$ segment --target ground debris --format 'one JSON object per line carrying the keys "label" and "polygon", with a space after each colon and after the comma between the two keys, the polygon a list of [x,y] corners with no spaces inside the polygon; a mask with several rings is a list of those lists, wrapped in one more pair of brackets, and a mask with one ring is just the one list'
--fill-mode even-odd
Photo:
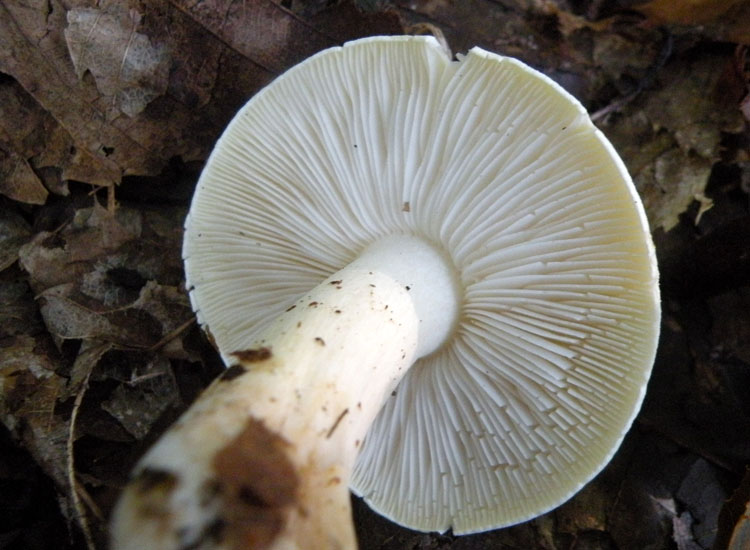
{"label": "ground debris", "polygon": [[[666,13],[663,0],[642,3],[558,0],[260,1],[237,3],[172,1],[138,2],[52,0],[48,2],[0,1],[0,264],[0,422],[54,484],[59,496],[45,496],[73,526],[86,513],[96,547],[105,548],[106,518],[127,473],[142,450],[221,369],[220,359],[196,328],[184,286],[180,251],[183,220],[199,168],[226,122],[252,94],[286,68],[325,47],[364,35],[397,33],[413,25],[440,30],[457,54],[475,45],[531,63],[579,98],[623,157],[638,186],[655,233],[664,300],[662,342],[642,412],[612,463],[569,503],[539,518],[510,528],[461,537],[413,532],[396,526],[355,502],[355,515],[361,550],[519,548],[566,550],[576,548],[741,548],[749,530],[746,464],[750,463],[750,325],[747,321],[750,228],[750,131],[747,124],[748,70],[739,19],[715,16],[716,2],[705,0]],[[31,507],[22,505],[26,491],[8,491],[18,513],[0,526],[0,540],[23,541],[24,547],[80,550],[81,542],[56,532],[34,546],[27,544],[40,524]],[[39,475],[0,468],[0,482],[17,486]],[[230,478],[244,468],[240,460],[222,467]],[[105,208],[97,192],[102,185],[114,190]],[[4,442],[0,465],[12,458]],[[247,510],[237,502],[238,518]],[[237,367],[225,379],[242,373]]]}

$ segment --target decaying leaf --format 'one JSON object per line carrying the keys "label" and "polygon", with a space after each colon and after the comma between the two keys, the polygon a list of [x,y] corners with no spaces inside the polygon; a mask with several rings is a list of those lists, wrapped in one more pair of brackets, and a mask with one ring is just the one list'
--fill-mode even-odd
{"label": "decaying leaf", "polygon": [[34,391],[35,384],[54,377],[54,373],[59,366],[59,357],[46,333],[28,283],[12,270],[3,272],[0,287],[0,421],[10,428],[18,426],[20,418],[15,416],[15,410],[23,404],[23,398],[12,398],[28,391]]}
{"label": "decaying leaf", "polygon": [[20,247],[31,238],[31,231],[29,226],[23,218],[16,212],[10,209],[0,210],[0,271],[3,271],[17,261]]}
{"label": "decaying leaf", "polygon": [[679,2],[671,0],[651,0],[634,7],[645,15],[655,24],[671,24],[697,29],[702,33],[715,39],[739,43],[750,44],[750,5],[744,0],[687,0]]}
{"label": "decaying leaf", "polygon": [[47,340],[28,335],[16,335],[9,340],[5,338],[0,362],[0,419],[10,430],[18,430],[17,434],[23,438],[26,447],[49,475],[55,480],[59,487],[67,487],[65,448],[68,428],[66,421],[55,414],[56,403],[66,381],[54,373],[61,365],[59,356]]}
{"label": "decaying leaf", "polygon": [[705,190],[712,167],[719,157],[722,133],[740,133],[745,126],[736,105],[727,100],[722,78],[729,62],[727,58],[709,55],[684,64],[666,66],[660,73],[659,88],[644,95],[643,100],[627,106],[620,116],[602,123],[603,129],[623,157],[640,191],[652,227],[669,230],[678,223],[680,215],[696,200],[705,200]]}
{"label": "decaying leaf", "polygon": [[88,263],[118,248],[139,235],[141,220],[137,212],[120,208],[113,217],[106,209],[95,202],[92,208],[78,211],[75,218],[66,227],[59,231],[38,233],[33,240],[23,247],[20,252],[20,264],[31,276],[31,282],[36,292],[41,292],[56,285],[78,280],[90,267]]}
{"label": "decaying leaf", "polygon": [[604,484],[591,484],[583,489],[576,499],[567,503],[556,511],[557,529],[561,532],[574,535],[585,531],[605,531],[607,527],[606,511],[612,504],[610,492],[606,491]]}
{"label": "decaying leaf", "polygon": [[736,98],[727,87],[725,76],[732,66],[732,59],[725,56],[717,56],[707,55],[683,64],[666,67],[660,75],[659,89],[653,91],[644,107],[645,112],[655,126],[669,130],[683,151],[693,151],[702,157],[714,161],[718,159],[721,136],[722,132],[739,133],[744,129],[744,123],[737,108]]}
{"label": "decaying leaf", "polygon": [[[410,28],[421,23],[428,23],[441,29],[452,51],[457,52],[465,52],[472,47],[477,46],[506,55],[515,56],[531,64],[539,64],[543,58],[546,67],[555,66],[559,58],[559,47],[530,20],[537,12],[529,6],[520,6],[521,2],[454,2],[450,0],[440,0],[418,1],[399,0],[396,2]],[[539,54],[545,52],[544,56]]]}
{"label": "decaying leaf", "polygon": [[104,355],[114,347],[113,343],[89,339],[82,341],[69,374],[68,381],[64,391],[59,398],[63,401],[67,400],[79,393]]}
{"label": "decaying leaf", "polygon": [[18,201],[36,204],[43,203],[49,192],[59,195],[68,195],[67,181],[74,180],[99,185],[106,185],[119,179],[119,172],[105,159],[98,159],[84,149],[76,147],[70,134],[48,113],[14,80],[1,80],[0,85],[0,142],[0,149],[4,150],[7,160],[0,162],[0,167],[11,160],[24,165],[19,174],[21,179],[0,175],[0,189],[15,188],[15,193],[2,192]]}
{"label": "decaying leaf", "polygon": [[100,339],[122,345],[130,345],[138,347],[147,347],[157,341],[161,335],[159,323],[140,308],[114,309],[107,307],[79,291],[75,283],[68,283],[50,288],[38,296],[41,301],[41,312],[52,335],[59,341],[67,340]]}
{"label": "decaying leaf", "polygon": [[[82,500],[70,487],[80,490],[77,474],[79,467],[72,450],[80,438],[93,436],[100,440],[122,442],[142,437],[166,410],[181,402],[169,357],[196,361],[184,345],[166,346],[172,340],[180,340],[187,320],[194,319],[181,283],[180,239],[184,208],[163,208],[158,211],[144,211],[120,206],[112,213],[90,198],[92,206],[75,211],[67,222],[52,232],[40,232],[18,249],[19,265],[27,271],[33,294],[25,280],[15,285],[0,285],[0,321],[7,314],[10,320],[0,331],[3,353],[0,360],[0,417],[6,426],[19,428],[25,444],[75,505],[74,513],[83,514]],[[20,326],[15,317],[31,319]],[[12,331],[4,338],[1,330]]]}
{"label": "decaying leaf", "polygon": [[[158,174],[171,158],[180,157],[186,161],[205,158],[222,128],[243,102],[278,73],[320,49],[370,33],[394,33],[402,31],[396,16],[358,13],[353,7],[317,14],[314,22],[304,21],[271,0],[254,0],[240,3],[168,1],[140,2],[55,0],[33,3],[5,0],[0,5],[0,71],[12,76],[72,138],[72,151],[89,158],[84,164],[96,166],[100,184],[118,183],[124,174]],[[90,181],[82,170],[75,175],[83,181]]]}
{"label": "decaying leaf", "polygon": [[693,463],[676,493],[677,500],[686,508],[689,515],[681,514],[679,523],[684,527],[690,527],[689,533],[681,533],[683,547],[690,550],[694,547],[701,548],[708,548],[712,546],[716,535],[716,526],[720,510],[728,495],[722,487],[722,481],[715,467],[700,457]]}
{"label": "decaying leaf", "polygon": [[[81,79],[87,70],[93,75],[98,89],[105,98],[111,98],[115,108],[132,118],[142,112],[151,101],[166,92],[170,57],[165,44],[151,41],[148,36],[137,31],[142,15],[134,9],[129,9],[126,3],[105,3],[106,8],[72,8],[67,13],[68,24],[64,34],[76,74]],[[110,114],[107,118],[115,118],[118,114]]]}
{"label": "decaying leaf", "polygon": [[694,524],[694,520],[689,512],[683,512],[682,514],[674,516],[672,523],[673,527],[673,539],[676,544],[678,550],[702,550],[706,546],[702,546],[693,539],[692,528]]}
{"label": "decaying leaf", "polygon": [[[68,225],[54,233],[42,232],[20,250],[21,265],[29,273],[40,304],[40,310],[50,332],[60,344],[65,340],[89,340],[145,349],[158,343],[162,337],[192,317],[187,298],[179,291],[168,288],[179,284],[181,273],[179,253],[179,232],[146,251],[137,241],[155,231],[149,222],[165,218],[151,213],[146,220],[140,211],[119,207],[113,215],[95,202],[93,207],[79,210]],[[178,227],[183,213],[181,209],[170,222]]]}
{"label": "decaying leaf", "polygon": [[32,204],[43,204],[46,200],[48,193],[26,160],[12,150],[7,141],[3,139],[0,133],[0,193],[14,200]]}
{"label": "decaying leaf", "polygon": [[[477,45],[528,61],[570,90],[591,110],[602,113],[601,126],[624,157],[640,188],[655,227],[670,228],[694,201],[717,203],[697,228],[684,222],[668,234],[657,232],[660,260],[681,234],[691,236],[678,264],[662,263],[665,312],[664,339],[644,409],[613,463],[578,495],[554,513],[512,528],[461,538],[403,531],[357,506],[362,550],[414,547],[457,548],[706,548],[716,522],[714,513],[750,458],[748,299],[748,238],[747,182],[748,136],[740,108],[748,90],[743,48],[737,49],[736,83],[725,80],[733,46],[700,42],[712,37],[727,40],[742,28],[731,18],[710,16],[697,28],[681,20],[695,4],[708,15],[719,3],[696,0],[646,18],[612,9],[627,2],[523,0],[455,2],[451,0],[338,1],[218,0],[0,0],[0,191],[20,203],[0,197],[0,419],[56,483],[67,519],[88,514],[93,538],[103,549],[105,518],[118,486],[156,427],[163,428],[220,368],[219,359],[203,347],[182,284],[181,227],[194,175],[229,118],[260,87],[286,68],[320,49],[363,35],[401,32],[401,23],[426,23],[444,32],[454,52]],[[740,549],[746,535],[748,490],[736,492],[730,518],[720,522],[715,547]],[[121,205],[104,209],[77,181],[97,187],[121,182],[115,193]],[[729,195],[736,203],[732,223],[721,223]],[[354,6],[375,9],[388,5],[390,12],[362,14]],[[716,163],[720,157],[727,170],[717,178]],[[122,176],[159,173],[159,178]],[[651,9],[668,4],[654,0]]]}
{"label": "decaying leaf", "polygon": [[129,358],[133,361],[130,379],[117,386],[108,400],[102,403],[102,408],[109,413],[137,440],[143,439],[151,429],[153,424],[165,411],[179,402],[179,396],[174,375],[167,359],[152,353],[150,358],[143,355],[130,354]]}
{"label": "decaying leaf", "polygon": [[611,532],[618,548],[646,548],[650,546],[654,548],[666,547],[666,541],[669,537],[672,526],[673,511],[663,505],[663,500],[654,496],[653,489],[641,478],[643,472],[636,472],[635,475],[627,476],[619,489],[619,493],[611,512],[612,516],[608,523],[608,531]]}
{"label": "decaying leaf", "polygon": [[28,162],[38,147],[32,130],[39,125],[44,115],[33,100],[14,82],[0,81],[0,193],[16,201],[34,204],[43,204],[47,197],[48,192]]}

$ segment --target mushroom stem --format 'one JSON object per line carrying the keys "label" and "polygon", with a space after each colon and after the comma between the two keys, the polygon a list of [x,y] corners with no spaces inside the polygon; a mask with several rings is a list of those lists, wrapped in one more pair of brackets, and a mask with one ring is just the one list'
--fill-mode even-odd
{"label": "mushroom stem", "polygon": [[253,345],[226,355],[235,362],[200,398],[140,462],[115,511],[112,529],[114,549],[252,548],[297,549],[356,549],[348,486],[354,462],[370,424],[405,372],[417,358],[433,351],[451,334],[458,311],[458,287],[449,262],[428,244],[414,237],[400,236],[383,239],[365,250],[358,259],[317,286],[281,315]]}

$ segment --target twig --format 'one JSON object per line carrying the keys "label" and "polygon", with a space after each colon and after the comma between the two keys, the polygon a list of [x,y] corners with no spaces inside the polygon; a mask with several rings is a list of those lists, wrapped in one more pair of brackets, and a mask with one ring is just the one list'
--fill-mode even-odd
{"label": "twig", "polygon": [[88,388],[88,384],[91,372],[89,371],[84,380],[79,391],[76,396],[70,419],[70,426],[66,444],[67,460],[67,474],[71,497],[75,511],[76,518],[85,538],[87,548],[90,550],[96,550],[90,527],[78,488],[78,483],[75,472],[74,446],[75,438],[75,429],[78,413],[84,396]]}
{"label": "twig", "polygon": [[190,327],[195,321],[195,317],[192,317],[171,331],[154,344],[147,349],[148,352],[153,352],[157,351]]}

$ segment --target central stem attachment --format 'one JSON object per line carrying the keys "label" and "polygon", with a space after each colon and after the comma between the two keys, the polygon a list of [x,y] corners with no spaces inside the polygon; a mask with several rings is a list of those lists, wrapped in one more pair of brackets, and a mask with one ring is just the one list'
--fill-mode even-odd
{"label": "central stem attachment", "polygon": [[390,235],[365,249],[357,259],[312,289],[273,322],[259,339],[245,349],[222,351],[232,365],[141,460],[116,509],[113,522],[113,549],[174,549],[190,547],[233,549],[355,549],[356,541],[351,518],[348,484],[359,449],[375,416],[413,362],[439,348],[452,334],[460,306],[459,287],[449,259],[417,236]]}
{"label": "central stem attachment", "polygon": [[384,238],[367,247],[359,257],[349,266],[358,267],[387,275],[404,286],[410,294],[419,320],[419,333],[416,354],[417,359],[437,350],[451,335],[457,323],[461,301],[460,283],[451,260],[446,254],[419,237],[408,235],[393,235]]}

